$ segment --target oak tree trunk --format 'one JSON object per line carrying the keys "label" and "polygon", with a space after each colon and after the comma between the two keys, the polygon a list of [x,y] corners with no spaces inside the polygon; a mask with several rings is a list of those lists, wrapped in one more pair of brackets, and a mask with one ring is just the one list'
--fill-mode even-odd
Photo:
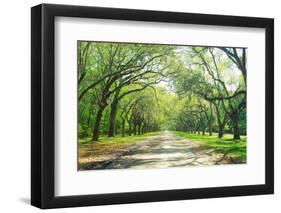
{"label": "oak tree trunk", "polygon": [[137,128],[136,124],[134,124],[133,129],[134,136],[135,135],[137,135]]}
{"label": "oak tree trunk", "polygon": [[115,123],[117,111],[117,107],[119,100],[120,89],[117,89],[115,93],[113,101],[111,105],[110,118],[109,124],[108,137],[114,137],[115,135]]}
{"label": "oak tree trunk", "polygon": [[209,136],[212,136],[212,132],[213,124],[212,125],[213,118],[213,114],[212,103],[209,103],[210,107],[210,111],[209,126]]}
{"label": "oak tree trunk", "polygon": [[221,138],[223,137],[224,133],[224,128],[222,124],[219,124],[218,126],[219,128],[218,133],[218,137]]}
{"label": "oak tree trunk", "polygon": [[129,133],[128,131],[129,136],[131,136],[132,128],[131,130],[132,126],[131,128],[131,123],[127,124],[129,125]]}
{"label": "oak tree trunk", "polygon": [[212,121],[210,119],[209,124],[209,136],[212,136]]}
{"label": "oak tree trunk", "polygon": [[138,124],[138,135],[142,134],[141,133],[141,124]]}
{"label": "oak tree trunk", "polygon": [[109,126],[108,137],[114,137],[115,135],[115,122],[116,118],[117,110],[118,101],[116,100],[115,99],[111,105],[110,117]]}
{"label": "oak tree trunk", "polygon": [[232,117],[233,129],[233,135],[234,133],[233,139],[240,139],[240,133],[239,124],[238,117],[238,113],[234,113]]}
{"label": "oak tree trunk", "polygon": [[99,136],[99,132],[100,124],[102,118],[103,112],[105,108],[105,104],[104,106],[101,106],[98,111],[97,114],[95,124],[93,129],[93,133],[92,140],[94,141],[98,141]]}
{"label": "oak tree trunk", "polygon": [[121,133],[122,131],[121,135],[122,133],[122,137],[125,137],[125,119],[123,119],[122,122]]}

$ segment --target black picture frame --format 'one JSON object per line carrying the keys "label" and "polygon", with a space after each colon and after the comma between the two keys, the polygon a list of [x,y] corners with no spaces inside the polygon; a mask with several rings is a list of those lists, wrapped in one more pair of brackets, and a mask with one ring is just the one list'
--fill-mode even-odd
{"label": "black picture frame", "polygon": [[[274,20],[269,18],[262,18],[216,15],[186,13],[154,11],[95,7],[42,4],[31,8],[31,113],[31,204],[37,207],[45,209],[50,208],[114,204],[148,202],[204,198],[215,198],[220,197],[270,194],[274,193]],[[55,184],[54,157],[55,108],[54,61],[55,57],[54,36],[54,21],[57,16],[70,17],[93,18],[154,22],[191,24],[261,28],[265,29],[266,35],[265,61],[266,109],[265,164],[265,184],[257,185],[233,186],[206,188],[169,190],[120,193],[64,196],[56,197],[54,194]]]}

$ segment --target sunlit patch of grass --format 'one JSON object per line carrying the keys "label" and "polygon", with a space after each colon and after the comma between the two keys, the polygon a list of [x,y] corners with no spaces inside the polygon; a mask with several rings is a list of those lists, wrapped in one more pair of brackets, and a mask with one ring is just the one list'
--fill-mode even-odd
{"label": "sunlit patch of grass", "polygon": [[214,149],[221,152],[227,153],[232,157],[242,162],[246,162],[246,143],[247,137],[242,135],[240,140],[233,140],[233,135],[231,134],[225,134],[223,138],[219,139],[217,136],[217,134],[213,134],[212,136],[207,135],[191,134],[183,132],[175,131],[177,132],[174,132],[175,135],[189,139],[201,145],[206,148],[210,149]]}
{"label": "sunlit patch of grass", "polygon": [[136,135],[121,137],[123,136],[118,135],[114,137],[101,136],[98,141],[92,141],[91,138],[87,138],[79,139],[79,144],[90,144],[94,143],[101,144],[107,144],[111,143],[116,144],[128,143],[132,143],[141,140],[143,140],[152,136],[160,135],[162,132],[160,131],[156,131],[158,132],[153,132],[147,133],[140,135]]}

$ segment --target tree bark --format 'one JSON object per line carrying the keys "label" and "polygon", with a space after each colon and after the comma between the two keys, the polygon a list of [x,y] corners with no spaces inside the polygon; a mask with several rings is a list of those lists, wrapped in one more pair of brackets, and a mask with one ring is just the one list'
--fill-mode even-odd
{"label": "tree bark", "polygon": [[213,117],[213,113],[212,104],[210,101],[210,111],[209,126],[209,136],[212,136],[212,132],[213,124],[212,126]]}
{"label": "tree bark", "polygon": [[115,92],[114,99],[111,105],[110,118],[109,124],[108,137],[114,137],[115,135],[115,123],[117,111],[118,102],[119,100],[119,96],[120,90],[118,90]]}
{"label": "tree bark", "polygon": [[223,137],[224,133],[224,128],[222,124],[219,124],[218,127],[219,128],[218,133],[218,137],[221,138]]}
{"label": "tree bark", "polygon": [[135,123],[134,122],[133,131],[134,135],[137,135],[137,127]]}
{"label": "tree bark", "polygon": [[209,121],[209,136],[212,136],[212,121]]}
{"label": "tree bark", "polygon": [[214,104],[217,116],[218,132],[218,138],[222,138],[224,134],[224,129],[226,121],[226,119],[225,114],[223,119],[222,120],[221,115],[219,111],[219,106],[215,104]]}
{"label": "tree bark", "polygon": [[138,135],[142,134],[141,133],[141,124],[142,123],[138,124]]}
{"label": "tree bark", "polygon": [[98,141],[99,136],[99,132],[100,124],[102,118],[103,112],[105,108],[106,105],[104,105],[100,107],[97,113],[95,124],[93,129],[93,133],[92,140],[94,141]]}
{"label": "tree bark", "polygon": [[128,133],[130,137],[131,135],[132,130],[131,127],[131,123],[130,122],[128,123],[129,127],[129,132]]}
{"label": "tree bark", "polygon": [[117,111],[117,107],[118,101],[114,101],[111,106],[110,117],[109,126],[108,137],[114,137],[115,135],[115,123]]}
{"label": "tree bark", "polygon": [[122,122],[121,133],[122,131],[122,137],[125,137],[125,119],[123,119]]}
{"label": "tree bark", "polygon": [[233,129],[233,139],[238,139],[236,140],[240,139],[240,131],[239,126],[238,113],[234,113],[232,117]]}

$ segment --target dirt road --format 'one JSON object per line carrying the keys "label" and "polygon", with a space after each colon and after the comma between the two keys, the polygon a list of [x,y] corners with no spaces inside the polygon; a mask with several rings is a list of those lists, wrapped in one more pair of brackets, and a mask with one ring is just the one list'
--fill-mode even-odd
{"label": "dirt road", "polygon": [[160,135],[153,136],[148,139],[141,141],[132,144],[127,152],[117,155],[118,157],[96,165],[92,165],[85,169],[111,169],[140,168],[159,168],[176,167],[187,166],[204,165],[225,164],[229,163],[226,158],[226,154],[217,152],[213,149],[205,149],[194,142],[190,140],[175,136],[170,132],[167,131]]}

